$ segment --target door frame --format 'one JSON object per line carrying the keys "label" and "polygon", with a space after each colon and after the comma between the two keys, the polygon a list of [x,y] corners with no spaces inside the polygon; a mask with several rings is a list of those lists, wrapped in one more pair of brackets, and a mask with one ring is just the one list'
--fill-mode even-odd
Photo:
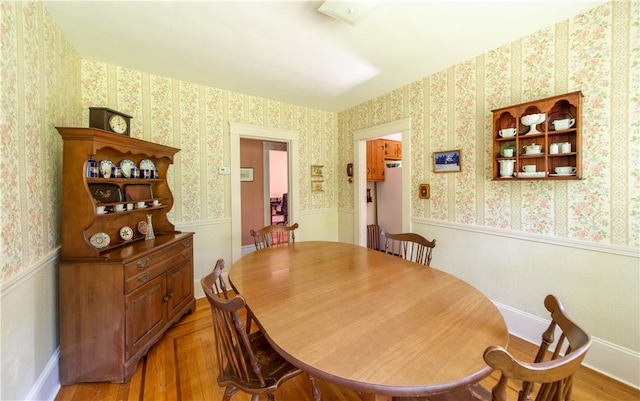
{"label": "door frame", "polygon": [[367,223],[366,194],[366,141],[372,139],[398,133],[402,133],[402,228],[403,232],[411,232],[411,168],[411,118],[407,118],[379,125],[354,131],[353,138],[354,165],[356,166],[354,177],[354,243],[367,247],[367,234],[366,227]]}
{"label": "door frame", "polygon": [[288,186],[290,193],[288,200],[288,209],[290,221],[294,221],[299,212],[299,202],[298,198],[299,190],[299,131],[282,129],[259,127],[259,126],[229,122],[230,130],[231,184],[231,230],[232,264],[242,256],[242,227],[241,208],[240,157],[240,138],[263,140],[264,141],[283,142],[287,144],[287,156],[289,169],[288,174]]}

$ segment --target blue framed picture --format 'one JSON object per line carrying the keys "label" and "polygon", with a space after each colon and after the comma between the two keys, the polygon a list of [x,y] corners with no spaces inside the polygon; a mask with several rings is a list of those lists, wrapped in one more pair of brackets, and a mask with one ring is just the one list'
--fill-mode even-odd
{"label": "blue framed picture", "polygon": [[437,152],[433,152],[434,173],[461,172],[461,148],[456,150],[452,150]]}

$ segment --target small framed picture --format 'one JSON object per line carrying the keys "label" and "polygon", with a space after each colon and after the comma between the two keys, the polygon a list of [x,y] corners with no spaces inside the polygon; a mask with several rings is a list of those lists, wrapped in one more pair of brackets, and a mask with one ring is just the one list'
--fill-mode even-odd
{"label": "small framed picture", "polygon": [[461,149],[451,150],[447,151],[435,152],[433,153],[434,173],[461,172]]}
{"label": "small framed picture", "polygon": [[254,169],[252,168],[240,168],[240,181],[243,182],[250,182],[254,181]]}
{"label": "small framed picture", "polygon": [[323,166],[321,165],[312,165],[311,168],[311,176],[314,177],[323,177],[323,172],[322,170]]}

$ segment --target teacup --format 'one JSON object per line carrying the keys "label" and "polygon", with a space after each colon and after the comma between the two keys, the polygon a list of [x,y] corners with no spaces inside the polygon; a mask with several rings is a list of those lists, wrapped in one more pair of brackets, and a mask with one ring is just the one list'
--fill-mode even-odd
{"label": "teacup", "polygon": [[555,130],[563,130],[568,129],[575,124],[575,119],[562,119],[560,120],[554,120],[552,124],[554,125]]}
{"label": "teacup", "polygon": [[506,129],[501,129],[499,132],[499,136],[504,138],[509,137],[513,137],[516,133],[516,129],[514,128],[504,128]]}
{"label": "teacup", "polygon": [[134,205],[132,204],[134,203],[129,203],[126,205],[126,209],[129,210],[133,210]]}
{"label": "teacup", "polygon": [[159,200],[155,199],[153,201],[153,206],[159,206],[160,202],[159,204]]}
{"label": "teacup", "polygon": [[102,214],[106,213],[106,207],[104,206],[98,206],[96,207],[97,211],[98,214]]}
{"label": "teacup", "polygon": [[118,212],[123,211],[125,206],[124,204],[118,204],[116,205],[115,206],[115,210]]}
{"label": "teacup", "polygon": [[528,172],[526,173],[532,172],[536,172],[536,165],[523,165],[522,168],[523,172]]}
{"label": "teacup", "polygon": [[560,166],[562,167],[557,167],[554,169],[557,174],[566,175],[572,174],[576,173],[576,167],[568,166]]}
{"label": "teacup", "polygon": [[145,206],[145,202],[143,201],[138,202],[136,204],[136,208],[144,208]]}
{"label": "teacup", "polygon": [[525,154],[539,154],[541,150],[541,145],[532,144],[530,145],[524,146],[525,152]]}

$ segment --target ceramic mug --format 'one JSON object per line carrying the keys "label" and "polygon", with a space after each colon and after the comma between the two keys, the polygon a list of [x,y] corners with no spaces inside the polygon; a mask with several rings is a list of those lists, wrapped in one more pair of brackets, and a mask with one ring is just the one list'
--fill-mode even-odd
{"label": "ceramic mug", "polygon": [[555,170],[556,173],[562,175],[567,175],[576,173],[576,167],[568,166],[562,166],[560,167],[556,167]]}
{"label": "ceramic mug", "polygon": [[562,119],[560,120],[554,120],[552,124],[554,125],[555,130],[563,130],[568,129],[575,124],[575,119]]}
{"label": "ceramic mug", "polygon": [[559,152],[559,145],[556,143],[552,143],[554,144],[550,144],[549,149],[549,153],[552,154],[558,154]]}
{"label": "ceramic mug", "polygon": [[141,202],[137,202],[136,207],[137,208],[144,208],[145,206],[145,202],[143,201],[139,201]]}
{"label": "ceramic mug", "polygon": [[106,207],[104,206],[97,206],[96,209],[97,209],[97,213],[100,214],[104,214],[106,211]]}
{"label": "ceramic mug", "polygon": [[159,200],[155,199],[153,201],[153,206],[159,206]]}
{"label": "ceramic mug", "polygon": [[513,149],[504,149],[503,152],[503,156],[506,157],[513,157],[514,151]]}
{"label": "ceramic mug", "polygon": [[129,210],[133,210],[133,205],[134,207],[133,203],[129,203],[126,205],[126,209]]}
{"label": "ceramic mug", "polygon": [[536,172],[536,165],[523,165],[522,168],[523,172],[527,172],[528,173],[532,172]]}
{"label": "ceramic mug", "polygon": [[504,138],[508,137],[512,137],[515,135],[516,131],[516,129],[514,128],[504,128],[506,129],[501,129],[499,132],[499,136]]}
{"label": "ceramic mug", "polygon": [[119,212],[124,210],[125,205],[123,204],[118,204],[116,205],[115,206],[115,210]]}

